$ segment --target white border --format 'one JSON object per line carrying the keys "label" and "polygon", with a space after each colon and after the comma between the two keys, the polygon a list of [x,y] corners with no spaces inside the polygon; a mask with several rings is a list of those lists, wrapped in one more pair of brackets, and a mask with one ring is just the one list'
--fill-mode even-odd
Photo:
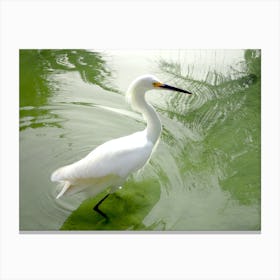
{"label": "white border", "polygon": [[[130,1],[102,1],[21,1],[1,1],[1,179],[1,279],[176,279],[279,279],[279,232],[279,153],[279,76],[279,2],[267,0],[261,1]],[[19,234],[18,228],[18,58],[18,48],[85,48],[110,49],[207,48],[262,48],[262,233],[258,235],[242,234],[182,234],[178,235],[136,234],[101,234],[89,235],[59,234],[35,235]]]}

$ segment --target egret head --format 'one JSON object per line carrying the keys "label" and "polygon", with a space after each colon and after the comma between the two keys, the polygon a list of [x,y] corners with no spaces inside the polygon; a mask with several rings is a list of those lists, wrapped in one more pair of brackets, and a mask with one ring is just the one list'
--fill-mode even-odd
{"label": "egret head", "polygon": [[145,93],[150,90],[155,89],[164,89],[185,93],[190,94],[192,93],[172,86],[170,86],[159,81],[155,76],[151,75],[145,75],[139,77],[131,83],[128,89],[126,97],[128,103],[130,103],[133,109],[134,109],[141,112],[141,108],[145,107],[146,102],[145,99]]}
{"label": "egret head", "polygon": [[146,91],[148,91],[154,89],[163,89],[175,91],[184,93],[191,94],[191,92],[174,87],[163,83],[153,75],[143,75],[134,80],[129,87],[128,92],[128,97],[134,95],[144,95]]}

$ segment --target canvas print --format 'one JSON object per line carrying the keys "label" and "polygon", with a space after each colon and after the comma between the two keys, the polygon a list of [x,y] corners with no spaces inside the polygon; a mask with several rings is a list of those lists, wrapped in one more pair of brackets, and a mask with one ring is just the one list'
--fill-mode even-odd
{"label": "canvas print", "polygon": [[24,49],[19,50],[20,88],[20,134],[19,230],[25,232],[58,231],[129,231],[175,232],[261,231],[261,49],[153,50]]}

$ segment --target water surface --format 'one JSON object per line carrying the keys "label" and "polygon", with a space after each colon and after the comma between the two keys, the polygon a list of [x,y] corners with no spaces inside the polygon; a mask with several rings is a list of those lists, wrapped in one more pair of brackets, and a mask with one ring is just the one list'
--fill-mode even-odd
{"label": "water surface", "polygon": [[[70,229],[142,230],[215,230],[260,230],[260,115],[261,55],[259,50],[205,50],[137,51],[47,50],[20,50],[20,230],[49,230]],[[56,200],[57,186],[50,181],[50,175],[56,168],[76,161],[107,140],[132,133],[145,127],[142,117],[133,111],[125,101],[125,92],[130,82],[139,75],[152,73],[165,82],[193,92],[192,96],[166,91],[150,91],[148,99],[158,111],[163,125],[163,131],[159,145],[150,162],[144,169],[130,177],[122,189],[105,202],[103,208],[110,217],[110,221],[106,221],[91,210],[92,206],[104,193],[95,198],[89,198],[82,194]]]}

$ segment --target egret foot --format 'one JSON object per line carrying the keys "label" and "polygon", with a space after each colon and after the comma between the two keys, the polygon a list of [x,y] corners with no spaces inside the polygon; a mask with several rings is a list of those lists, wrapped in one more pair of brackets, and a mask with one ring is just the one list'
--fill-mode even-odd
{"label": "egret foot", "polygon": [[93,208],[93,210],[100,214],[101,215],[106,219],[108,219],[108,216],[103,212],[99,209],[99,207],[104,200],[110,195],[108,194],[100,200]]}

